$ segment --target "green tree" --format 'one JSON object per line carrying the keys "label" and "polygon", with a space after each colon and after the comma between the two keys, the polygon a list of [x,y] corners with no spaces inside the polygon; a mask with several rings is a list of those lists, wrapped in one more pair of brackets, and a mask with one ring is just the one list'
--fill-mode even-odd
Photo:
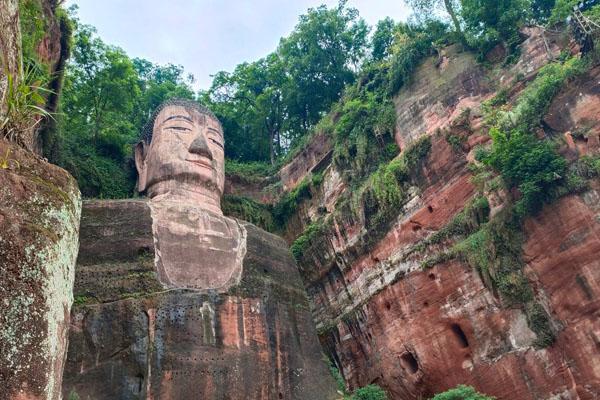
{"label": "green tree", "polygon": [[149,61],[142,59],[136,58],[132,60],[135,69],[138,75],[138,85],[141,91],[140,96],[136,97],[136,102],[134,108],[134,116],[133,120],[138,131],[142,129],[148,119],[157,107],[165,101],[171,98],[182,98],[192,100],[194,99],[194,93],[190,86],[193,82],[193,76],[185,76],[183,67],[170,64],[163,66],[154,64]]}
{"label": "green tree", "polygon": [[355,9],[346,7],[346,1],[341,1],[338,6],[330,9],[324,6],[308,10],[289,37],[283,39],[275,52],[262,59],[252,63],[243,63],[237,66],[233,72],[220,72],[215,75],[210,90],[200,93],[200,100],[212,109],[220,118],[224,126],[227,142],[226,157],[242,161],[269,161],[273,164],[307,133],[323,116],[339,98],[345,86],[355,80],[357,72],[366,52],[368,28]]}
{"label": "green tree", "polygon": [[459,11],[459,7],[454,0],[405,0],[408,5],[411,6],[418,17],[425,17],[426,20],[431,16],[436,8],[443,7],[451,18],[456,33],[462,38],[464,37],[462,30]]}
{"label": "green tree", "polygon": [[227,143],[226,152],[227,158],[249,161],[263,161],[270,160],[273,165],[276,158],[282,151],[282,128],[285,115],[282,89],[285,84],[286,77],[280,59],[277,54],[273,53],[265,58],[252,63],[242,63],[231,73],[221,71],[215,75],[209,92],[201,94],[201,100],[209,106],[220,118],[224,126]]}
{"label": "green tree", "polygon": [[307,133],[321,118],[339,98],[345,86],[353,81],[366,52],[368,28],[364,20],[360,19],[356,9],[346,7],[346,0],[341,0],[337,7],[330,9],[324,6],[308,10],[307,14],[301,16],[300,21],[289,37],[282,39],[277,51],[282,61],[288,79],[284,82],[283,95],[286,111],[285,129],[289,134],[289,138],[293,141]]}
{"label": "green tree", "polygon": [[460,385],[455,388],[447,391],[443,393],[435,395],[432,400],[493,400],[496,398],[486,396],[476,392],[473,388],[469,386]]}
{"label": "green tree", "polygon": [[379,61],[389,57],[396,32],[396,24],[393,19],[387,17],[377,23],[372,39],[371,48],[372,46],[371,54],[374,61]]}
{"label": "green tree", "polygon": [[556,0],[532,0],[531,4],[532,14],[532,18],[534,22],[540,23],[544,23],[548,20],[555,5]]}
{"label": "green tree", "polygon": [[462,7],[461,14],[465,24],[465,31],[469,44],[477,49],[483,54],[492,49],[496,44],[503,43],[509,52],[513,54],[521,40],[519,32],[521,28],[529,18],[531,13],[531,4],[529,0],[461,0]]}
{"label": "green tree", "polygon": [[107,45],[95,36],[95,30],[92,26],[82,25],[76,30],[73,54],[66,76],[66,82],[63,103],[63,110],[67,120],[69,128],[77,128],[79,134],[90,134],[93,146],[98,146],[102,135],[113,135],[124,129],[134,130],[129,120],[120,116],[131,117],[136,100],[140,95],[140,89],[138,83],[138,76],[132,62],[121,49]]}
{"label": "green tree", "polygon": [[142,59],[132,60],[119,48],[105,44],[96,34],[94,27],[79,24],[72,10],[71,17],[76,27],[73,43],[72,57],[67,66],[64,89],[61,99],[60,136],[61,148],[57,162],[75,175],[84,197],[129,197],[132,193],[136,177],[131,161],[131,147],[138,139],[142,128],[156,107],[167,99],[174,97],[194,98],[190,78],[184,76],[183,68],[175,65],[159,66]]}

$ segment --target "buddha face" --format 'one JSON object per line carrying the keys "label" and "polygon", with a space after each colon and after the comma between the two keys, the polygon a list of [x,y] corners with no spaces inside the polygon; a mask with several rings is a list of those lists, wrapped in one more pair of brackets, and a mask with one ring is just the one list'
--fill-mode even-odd
{"label": "buddha face", "polygon": [[219,123],[212,117],[192,108],[179,105],[172,105],[164,108],[157,116],[155,120],[152,139],[149,145],[141,141],[136,148],[136,164],[139,175],[139,191],[147,190],[150,197],[167,192],[189,191],[192,197],[196,193],[201,193],[205,196],[217,196],[217,205],[223,192],[224,186],[224,143],[223,134]]}

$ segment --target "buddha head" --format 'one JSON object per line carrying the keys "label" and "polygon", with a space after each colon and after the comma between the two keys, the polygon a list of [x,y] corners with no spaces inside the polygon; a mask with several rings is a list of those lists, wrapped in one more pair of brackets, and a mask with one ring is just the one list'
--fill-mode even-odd
{"label": "buddha head", "polygon": [[139,175],[138,188],[140,192],[146,191],[149,198],[158,198],[162,196],[176,198],[195,203],[199,206],[215,213],[221,214],[220,201],[224,188],[224,140],[222,127],[217,118],[206,108],[192,101],[176,99],[163,103],[155,112],[144,130],[141,141],[135,146],[135,163]]}

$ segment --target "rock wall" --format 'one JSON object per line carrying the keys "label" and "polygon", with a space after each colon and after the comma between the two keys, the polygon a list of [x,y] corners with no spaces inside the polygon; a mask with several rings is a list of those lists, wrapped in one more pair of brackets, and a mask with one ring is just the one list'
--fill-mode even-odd
{"label": "rock wall", "polygon": [[[324,181],[319,192],[299,206],[297,215],[289,220],[286,236],[292,242],[313,222],[331,216],[333,222],[309,240],[299,265],[313,308],[313,314],[324,349],[339,367],[351,389],[373,383],[383,386],[393,399],[423,399],[463,383],[501,399],[600,399],[599,327],[598,323],[600,277],[597,272],[600,237],[599,181],[591,180],[587,192],[564,197],[525,222],[523,250],[526,276],[542,308],[549,314],[551,329],[556,332],[555,344],[541,349],[523,307],[508,306],[478,272],[460,259],[439,260],[433,268],[424,268],[424,262],[453,245],[452,235],[440,241],[433,241],[467,207],[477,192],[469,164],[474,158],[474,147],[490,141],[482,124],[481,102],[492,97],[497,89],[507,87],[509,101],[514,100],[539,69],[568,46],[562,35],[543,34],[539,29],[528,29],[520,60],[512,66],[482,70],[471,56],[449,47],[439,59],[427,60],[395,100],[398,117],[396,140],[402,151],[427,135],[432,146],[412,179],[406,197],[383,231],[370,229],[364,216],[343,211],[349,191],[333,165],[325,166]],[[572,161],[585,154],[597,154],[599,137],[597,109],[600,105],[598,67],[561,90],[544,121],[548,132],[565,138],[561,152]],[[493,215],[502,205],[502,193],[486,193]],[[309,172],[316,164],[303,161]]]}
{"label": "rock wall", "polygon": [[0,320],[0,398],[9,400],[42,399],[54,400],[60,398],[63,367],[66,355],[69,313],[73,299],[72,294],[75,262],[78,249],[79,220],[81,208],[80,195],[75,180],[65,171],[44,161],[31,153],[0,140],[0,178],[0,303],[2,307]]}
{"label": "rock wall", "polygon": [[246,399],[335,399],[335,385],[323,357],[300,278],[284,241],[247,223],[242,223],[247,232],[247,250],[240,284],[225,293],[189,291],[179,289],[165,290],[156,278],[150,208],[144,200],[90,201],[84,203],[81,231],[81,247],[76,272],[75,303],[70,331],[68,358],[64,376],[63,396],[77,395],[82,399]]}

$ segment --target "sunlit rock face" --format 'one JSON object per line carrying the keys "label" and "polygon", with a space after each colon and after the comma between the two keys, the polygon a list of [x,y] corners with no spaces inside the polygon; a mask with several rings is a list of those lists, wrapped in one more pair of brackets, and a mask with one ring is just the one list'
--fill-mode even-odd
{"label": "sunlit rock face", "polygon": [[209,111],[193,103],[174,101],[160,107],[136,152],[140,191],[148,193],[149,200],[87,201],[83,208],[80,254],[76,271],[75,296],[76,301],[69,336],[69,352],[64,377],[63,396],[77,395],[82,399],[335,399],[335,385],[324,362],[300,277],[284,241],[248,223],[223,216],[219,207],[224,185],[222,130],[218,121]]}

